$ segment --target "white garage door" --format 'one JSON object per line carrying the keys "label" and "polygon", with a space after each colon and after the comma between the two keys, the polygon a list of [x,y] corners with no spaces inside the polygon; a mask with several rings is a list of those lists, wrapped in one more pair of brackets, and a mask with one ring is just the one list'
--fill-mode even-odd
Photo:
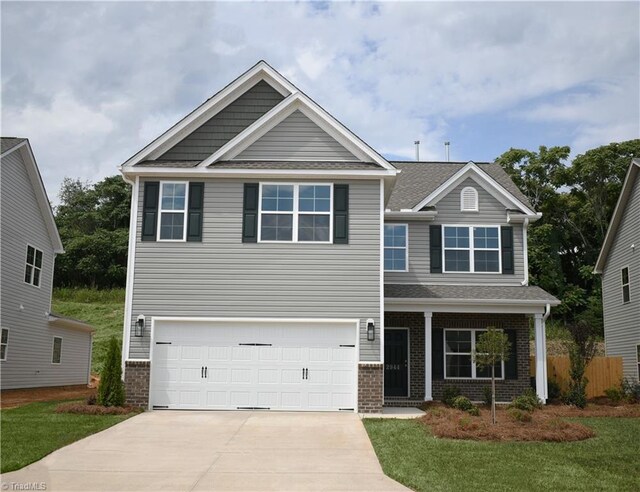
{"label": "white garage door", "polygon": [[304,410],[315,411],[353,410],[356,406],[357,330],[355,322],[329,323],[325,322],[203,321],[155,320],[152,352],[150,399],[153,408],[183,409],[262,409],[300,411]]}

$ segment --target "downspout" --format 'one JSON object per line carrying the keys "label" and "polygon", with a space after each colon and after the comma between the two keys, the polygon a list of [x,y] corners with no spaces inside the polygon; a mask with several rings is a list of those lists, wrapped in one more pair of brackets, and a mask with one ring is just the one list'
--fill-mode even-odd
{"label": "downspout", "polygon": [[524,253],[523,257],[524,273],[524,278],[521,284],[524,286],[528,285],[529,278],[528,263],[528,232],[529,218],[525,216],[523,224],[523,249]]}
{"label": "downspout", "polygon": [[545,312],[543,316],[543,321],[547,322],[546,321],[548,318],[550,314],[551,305],[548,302],[545,307]]}

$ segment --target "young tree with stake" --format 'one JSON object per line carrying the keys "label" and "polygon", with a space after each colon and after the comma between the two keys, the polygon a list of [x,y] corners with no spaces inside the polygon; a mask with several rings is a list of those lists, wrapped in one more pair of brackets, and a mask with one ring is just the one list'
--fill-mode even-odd
{"label": "young tree with stake", "polygon": [[488,327],[486,332],[482,333],[478,337],[473,355],[476,365],[481,368],[490,368],[491,372],[491,407],[492,423],[496,425],[496,401],[495,378],[495,365],[508,360],[510,353],[510,343],[507,335],[494,327]]}

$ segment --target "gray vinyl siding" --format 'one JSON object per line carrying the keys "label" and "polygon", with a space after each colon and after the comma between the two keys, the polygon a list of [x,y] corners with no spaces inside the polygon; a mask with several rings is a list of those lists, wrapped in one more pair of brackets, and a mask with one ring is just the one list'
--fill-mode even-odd
{"label": "gray vinyl siding", "polygon": [[[636,178],[631,195],[628,201],[607,259],[602,278],[603,284],[603,301],[606,355],[611,356],[623,356],[624,376],[637,380],[638,372],[636,356],[636,347],[640,342],[640,179]],[[623,303],[622,284],[622,275],[621,270],[625,267],[629,267],[630,291],[630,303]],[[630,248],[633,243],[635,248]]]}
{"label": "gray vinyl siding", "polygon": [[366,319],[372,318],[380,329],[380,185],[378,180],[350,182],[349,244],[257,243],[242,243],[243,181],[206,179],[205,183],[202,243],[140,242],[144,185],[140,186],[136,247],[129,359],[149,358],[150,328],[148,323],[144,338],[135,338],[133,331],[135,321],[140,313],[149,319],[154,316],[221,317],[347,318],[361,320],[360,359],[364,361],[379,361],[379,336],[374,343],[366,340]]}
{"label": "gray vinyl siding", "polygon": [[[435,208],[437,212],[436,220],[432,222],[418,221],[409,222],[401,220],[386,220],[387,223],[409,223],[409,265],[408,272],[385,272],[385,283],[430,284],[443,283],[510,284],[519,285],[524,278],[523,226],[518,224],[507,224],[506,207],[497,200],[472,179],[468,178],[451,192],[437,203]],[[434,224],[445,225],[451,224],[512,226],[514,238],[514,275],[478,273],[452,273],[430,274],[429,226]],[[460,212],[460,191],[467,186],[473,186],[478,191],[479,207],[479,213]]]}
{"label": "gray vinyl siding", "polygon": [[[54,261],[53,246],[19,149],[2,158],[0,169],[1,211],[0,215],[2,284],[0,291],[0,326],[10,329],[6,361],[1,362],[1,389],[79,384],[87,384],[91,334],[49,327],[48,319]],[[43,251],[43,259],[40,288],[24,282],[27,243]],[[63,336],[63,356],[61,365],[51,365],[53,336]]]}
{"label": "gray vinyl siding", "polygon": [[360,160],[319,127],[300,111],[296,111],[289,116],[260,138],[237,156],[234,160],[290,160],[313,161],[356,161]]}
{"label": "gray vinyl siding", "polygon": [[202,160],[208,157],[284,99],[284,97],[266,82],[262,80],[176,145],[163,154],[159,159],[164,160]]}

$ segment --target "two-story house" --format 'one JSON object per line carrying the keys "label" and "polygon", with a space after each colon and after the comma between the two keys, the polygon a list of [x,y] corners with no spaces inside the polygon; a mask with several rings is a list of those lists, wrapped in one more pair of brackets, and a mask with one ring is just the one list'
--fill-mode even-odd
{"label": "two-story house", "polygon": [[0,389],[89,384],[90,378],[92,339],[93,328],[85,323],[51,313],[51,299],[55,256],[64,252],[45,189],[29,141],[23,138],[1,138],[0,173],[0,254],[1,260],[0,317],[1,336],[0,353]]}
{"label": "two-story house", "polygon": [[636,251],[640,248],[640,159],[633,159],[629,168],[594,271],[602,275],[602,289],[605,344],[606,356],[622,356],[624,377],[634,381],[640,380],[640,299],[635,283],[640,279],[640,252]]}
{"label": "two-story house", "polygon": [[123,354],[128,401],[143,407],[181,409],[243,409],[380,411],[384,403],[409,405],[439,397],[445,384],[455,384],[474,399],[481,399],[487,373],[475,367],[471,357],[477,335],[489,325],[504,329],[514,342],[514,358],[498,369],[500,398],[510,398],[529,385],[529,317],[535,320],[539,364],[538,393],[546,398],[545,317],[557,300],[542,290],[527,285],[526,226],[539,217],[502,170],[494,164],[414,163],[389,162],[266,63],[261,61],[121,165],[121,171],[133,188]]}

